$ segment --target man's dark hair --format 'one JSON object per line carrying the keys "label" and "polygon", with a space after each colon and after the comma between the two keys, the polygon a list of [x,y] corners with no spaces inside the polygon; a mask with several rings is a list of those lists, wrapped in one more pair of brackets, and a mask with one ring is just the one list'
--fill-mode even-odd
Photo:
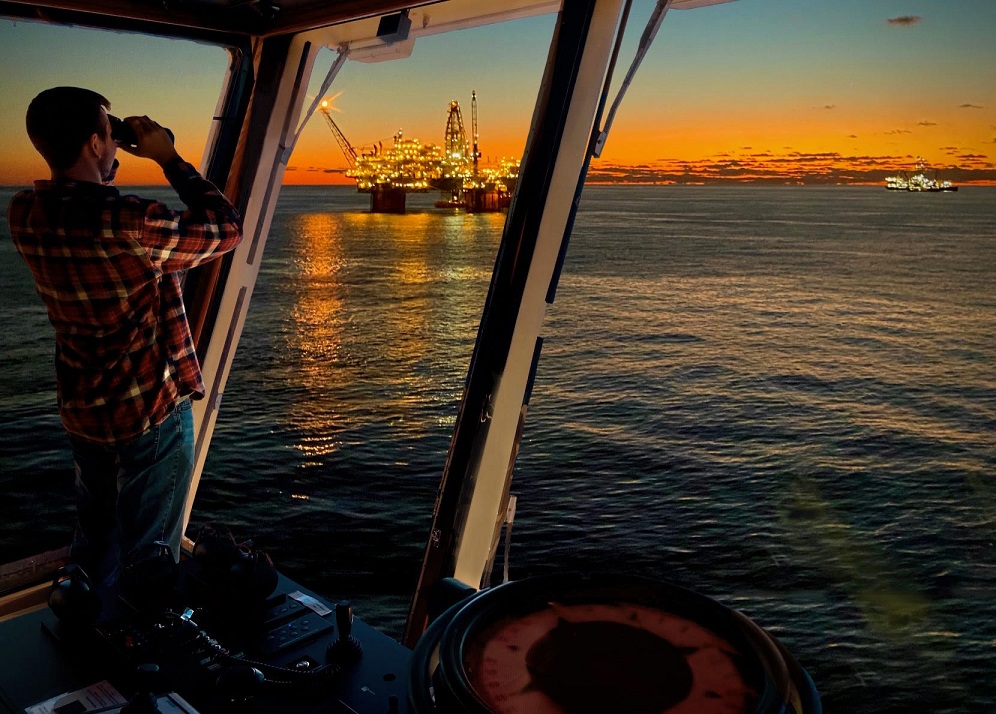
{"label": "man's dark hair", "polygon": [[105,97],[91,90],[75,87],[55,87],[41,92],[31,101],[26,114],[26,129],[32,143],[52,169],[60,170],[70,168],[79,157],[85,144],[94,133],[103,133],[100,107],[110,108],[110,103]]}

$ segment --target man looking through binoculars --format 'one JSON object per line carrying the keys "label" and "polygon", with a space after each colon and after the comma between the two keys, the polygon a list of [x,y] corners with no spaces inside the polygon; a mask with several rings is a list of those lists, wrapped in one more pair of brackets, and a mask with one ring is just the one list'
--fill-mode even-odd
{"label": "man looking through binoculars", "polygon": [[[78,523],[70,559],[86,571],[95,586],[109,588],[131,567],[167,546],[178,559],[184,504],[192,477],[194,436],[190,400],[203,397],[204,387],[182,299],[180,273],[234,249],[241,242],[241,219],[231,202],[177,153],[169,131],[145,116],[120,120],[108,114],[109,101],[90,89],[58,87],[43,91],[32,100],[26,114],[27,134],[51,170],[51,177],[16,195],[7,209],[12,240],[31,271],[55,332],[58,406],[73,452]],[[122,194],[112,186],[117,149],[156,162],[187,208],[180,213],[155,200]]]}

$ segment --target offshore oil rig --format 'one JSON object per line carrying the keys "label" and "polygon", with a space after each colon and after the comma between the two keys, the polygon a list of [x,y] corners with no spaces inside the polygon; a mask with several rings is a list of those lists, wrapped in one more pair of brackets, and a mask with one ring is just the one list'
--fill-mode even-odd
{"label": "offshore oil rig", "polygon": [[502,158],[496,165],[482,166],[480,160],[476,91],[472,91],[472,144],[468,143],[459,102],[450,101],[443,145],[423,144],[417,139],[404,136],[400,129],[393,137],[393,145],[386,148],[380,142],[358,153],[332,118],[328,101],[322,101],[320,108],[349,165],[346,175],[356,181],[357,191],[371,194],[371,213],[405,213],[407,193],[439,191],[443,197],[434,204],[439,208],[463,209],[469,212],[493,212],[507,208],[518,176],[519,161]]}

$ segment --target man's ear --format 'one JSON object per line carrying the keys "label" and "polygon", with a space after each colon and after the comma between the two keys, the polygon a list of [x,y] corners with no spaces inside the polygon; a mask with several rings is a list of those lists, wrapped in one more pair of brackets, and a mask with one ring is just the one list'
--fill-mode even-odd
{"label": "man's ear", "polygon": [[95,157],[99,157],[101,155],[100,146],[100,136],[96,133],[92,133],[86,145],[90,149],[92,153]]}

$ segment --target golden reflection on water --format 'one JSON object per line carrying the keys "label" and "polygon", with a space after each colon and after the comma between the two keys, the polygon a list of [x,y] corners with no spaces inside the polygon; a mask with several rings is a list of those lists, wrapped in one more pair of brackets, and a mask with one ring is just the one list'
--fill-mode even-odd
{"label": "golden reflection on water", "polygon": [[[296,251],[293,262],[295,279],[299,289],[289,317],[289,346],[299,357],[300,379],[309,392],[317,394],[334,390],[337,371],[327,367],[339,357],[342,348],[344,312],[338,277],[345,263],[341,237],[341,225],[333,214],[301,214],[293,227],[300,249]],[[303,400],[294,402],[291,408],[291,424],[304,427],[305,436],[295,447],[310,458],[318,458],[335,452],[340,445],[329,429],[316,430],[310,406]]]}
{"label": "golden reflection on water", "polygon": [[[294,300],[287,322],[287,343],[297,359],[287,374],[290,380],[309,395],[291,406],[290,426],[301,433],[295,446],[306,458],[305,466],[316,465],[343,446],[343,431],[354,430],[377,419],[410,438],[438,428],[441,421],[453,421],[460,394],[439,395],[439,373],[463,376],[469,360],[505,215],[417,212],[401,215],[346,212],[299,214],[287,225],[292,261],[290,290]],[[428,410],[417,408],[428,400],[451,409],[453,414],[424,416]]]}
{"label": "golden reflection on water", "polygon": [[329,214],[305,214],[300,217],[299,238],[303,246],[294,259],[295,274],[301,285],[297,299],[291,310],[291,318],[294,328],[292,345],[299,350],[304,361],[306,374],[313,372],[314,360],[333,360],[339,352],[342,338],[342,300],[337,288],[336,277],[344,263],[338,223]]}

